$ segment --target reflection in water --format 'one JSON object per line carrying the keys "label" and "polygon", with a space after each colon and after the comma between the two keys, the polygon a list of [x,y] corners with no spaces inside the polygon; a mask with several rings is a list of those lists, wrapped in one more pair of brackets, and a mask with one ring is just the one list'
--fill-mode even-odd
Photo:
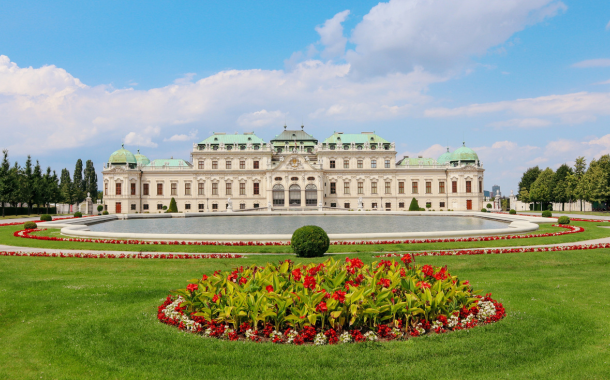
{"label": "reflection in water", "polygon": [[345,233],[370,233],[413,232],[463,230],[494,229],[506,227],[506,223],[473,217],[464,217],[381,215],[361,215],[347,216],[315,215],[294,216],[224,216],[204,217],[135,219],[111,221],[90,226],[91,231],[108,232],[149,233],[194,234],[292,234],[297,228],[307,225],[316,225],[322,227],[328,234]]}

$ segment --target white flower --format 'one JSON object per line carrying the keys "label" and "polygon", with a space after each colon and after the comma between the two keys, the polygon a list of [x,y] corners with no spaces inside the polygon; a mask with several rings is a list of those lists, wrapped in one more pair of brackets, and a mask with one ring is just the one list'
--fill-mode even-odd
{"label": "white flower", "polygon": [[186,326],[186,331],[196,332],[201,325],[191,319],[187,316],[180,313],[175,310],[184,300],[180,297],[170,304],[166,306],[166,308],[162,310],[162,313],[168,318],[180,321]]}
{"label": "white flower", "polygon": [[343,343],[350,343],[352,340],[352,338],[349,332],[346,331],[342,333],[339,338],[339,341]]}
{"label": "white flower", "polygon": [[296,331],[292,330],[287,334],[287,338],[286,342],[289,344],[293,343],[294,339],[298,336],[298,333]]}
{"label": "white flower", "polygon": [[257,335],[257,334],[254,330],[250,329],[249,329],[247,330],[246,330],[245,334],[246,338],[250,338]]}
{"label": "white flower", "polygon": [[314,343],[316,345],[322,345],[326,344],[328,339],[327,338],[324,334],[320,332],[315,336]]}
{"label": "white flower", "polygon": [[275,337],[279,337],[277,338],[282,339],[283,335],[282,333],[277,331],[278,330],[274,330],[270,335],[271,340],[273,340]]}
{"label": "white flower", "polygon": [[425,334],[426,331],[425,330],[423,327],[421,322],[419,323],[415,326],[415,330],[421,335]]}
{"label": "white flower", "polygon": [[459,324],[459,317],[456,315],[452,315],[449,319],[447,325],[447,327],[451,329],[455,327]]}
{"label": "white flower", "polygon": [[496,314],[496,309],[493,303],[494,302],[488,301],[478,302],[479,310],[479,311],[477,315],[477,319],[481,321],[485,321],[488,318]]}
{"label": "white flower", "polygon": [[378,339],[377,335],[372,331],[368,331],[368,332],[364,334],[364,337],[368,340],[373,341],[377,341]]}
{"label": "white flower", "polygon": [[432,330],[435,330],[440,327],[441,328],[443,327],[443,323],[441,321],[437,320],[435,321],[434,321],[431,327]]}

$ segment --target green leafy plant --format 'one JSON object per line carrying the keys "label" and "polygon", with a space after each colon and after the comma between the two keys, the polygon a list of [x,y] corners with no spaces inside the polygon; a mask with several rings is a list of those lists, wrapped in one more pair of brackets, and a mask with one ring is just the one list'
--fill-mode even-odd
{"label": "green leafy plant", "polygon": [[483,208],[482,207],[481,212],[485,212],[484,213],[488,212],[487,208]]}
{"label": "green leafy plant", "polygon": [[40,220],[43,221],[52,221],[52,217],[48,214],[44,214],[40,216]]}
{"label": "green leafy plant", "polygon": [[178,212],[176,203],[175,198],[172,197],[170,201],[170,204],[168,209],[167,210],[168,213],[176,213]]}
{"label": "green leafy plant", "polygon": [[409,207],[409,211],[421,211],[424,210],[420,208],[418,202],[416,198],[412,198],[412,200]]}
{"label": "green leafy plant", "polygon": [[100,212],[104,211],[103,210],[103,206],[102,205],[98,205],[97,207],[97,211]]}
{"label": "green leafy plant", "polygon": [[82,213],[80,212],[75,212],[74,215],[75,218],[79,218],[82,217]]}
{"label": "green leafy plant", "polygon": [[29,221],[24,223],[24,229],[35,229],[37,228],[37,224],[33,222]]}
{"label": "green leafy plant", "polygon": [[510,209],[509,214],[514,215],[516,214],[516,210],[512,209]]}
{"label": "green leafy plant", "polygon": [[107,215],[110,213],[108,211],[104,211],[103,210],[102,215]]}
{"label": "green leafy plant", "polygon": [[542,217],[552,217],[552,212],[548,210],[546,210],[542,212]]}
{"label": "green leafy plant", "polygon": [[558,223],[564,225],[570,224],[570,218],[567,216],[560,216],[558,219]]}
{"label": "green leafy plant", "polygon": [[490,204],[489,202],[486,206],[486,208],[492,208],[491,202]]}
{"label": "green leafy plant", "polygon": [[298,257],[321,257],[328,250],[330,243],[330,239],[324,230],[317,226],[304,226],[294,231],[291,240],[291,246]]}
{"label": "green leafy plant", "polygon": [[167,210],[168,208],[168,207],[164,205],[163,207],[162,205],[162,209],[164,210]]}

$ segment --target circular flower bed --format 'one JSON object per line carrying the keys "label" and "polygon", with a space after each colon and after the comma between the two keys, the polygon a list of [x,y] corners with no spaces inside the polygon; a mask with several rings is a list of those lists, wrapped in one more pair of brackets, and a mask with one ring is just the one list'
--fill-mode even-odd
{"label": "circular flower bed", "polygon": [[474,327],[478,325],[496,322],[506,315],[502,305],[491,298],[491,293],[484,296],[476,295],[468,281],[462,281],[448,272],[446,267],[421,266],[412,264],[413,256],[404,254],[400,261],[384,260],[367,265],[357,258],[346,258],[344,262],[331,259],[319,264],[295,264],[289,260],[264,266],[239,267],[231,272],[216,272],[191,281],[187,288],[174,291],[158,309],[158,320],[182,330],[216,338],[234,340],[266,341],[275,343],[296,344],[312,343],[317,345],[382,340],[404,339],[431,333],[440,333]]}

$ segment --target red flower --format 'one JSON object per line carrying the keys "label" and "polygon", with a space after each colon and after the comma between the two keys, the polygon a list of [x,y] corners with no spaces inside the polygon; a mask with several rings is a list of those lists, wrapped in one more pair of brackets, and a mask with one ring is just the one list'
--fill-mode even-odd
{"label": "red flower", "polygon": [[198,285],[196,284],[190,284],[187,286],[187,290],[192,293],[194,291],[198,289]]}
{"label": "red flower", "polygon": [[308,288],[312,290],[316,287],[316,281],[314,277],[312,276],[305,276],[304,285],[305,288]]}
{"label": "red flower", "polygon": [[405,254],[401,259],[402,262],[406,265],[407,265],[411,263],[413,259],[411,255],[409,254]]}
{"label": "red flower", "polygon": [[202,278],[202,281],[206,281],[208,278],[208,276],[204,274]]}
{"label": "red flower", "polygon": [[434,268],[432,266],[428,265],[424,265],[422,269],[422,272],[427,276],[432,276],[434,273]]}
{"label": "red flower", "polygon": [[218,302],[219,298],[220,297],[216,294],[215,294],[212,299],[212,303],[213,301],[214,303]]}
{"label": "red flower", "polygon": [[388,288],[389,287],[391,283],[389,279],[385,279],[381,278],[377,284],[378,285],[380,285],[386,288]]}
{"label": "red flower", "polygon": [[327,311],[328,310],[327,307],[326,303],[323,301],[316,306],[316,311],[319,312],[323,313]]}
{"label": "red flower", "polygon": [[419,281],[417,284],[417,286],[423,289],[427,288],[427,289],[431,288],[431,285],[427,282],[423,281]]}
{"label": "red flower", "polygon": [[247,279],[245,277],[241,277],[243,278],[240,278],[239,283],[242,284],[242,285],[247,283]]}
{"label": "red flower", "polygon": [[266,289],[269,293],[274,291],[274,290],[273,286],[269,285],[265,287],[267,288]]}
{"label": "red flower", "polygon": [[337,292],[336,290],[332,296],[333,300],[334,299],[341,303],[343,303],[345,302],[345,298],[346,292],[345,292],[338,290]]}
{"label": "red flower", "polygon": [[293,278],[294,276],[295,281],[300,281],[302,275],[301,272],[301,268],[298,268],[292,271]]}

